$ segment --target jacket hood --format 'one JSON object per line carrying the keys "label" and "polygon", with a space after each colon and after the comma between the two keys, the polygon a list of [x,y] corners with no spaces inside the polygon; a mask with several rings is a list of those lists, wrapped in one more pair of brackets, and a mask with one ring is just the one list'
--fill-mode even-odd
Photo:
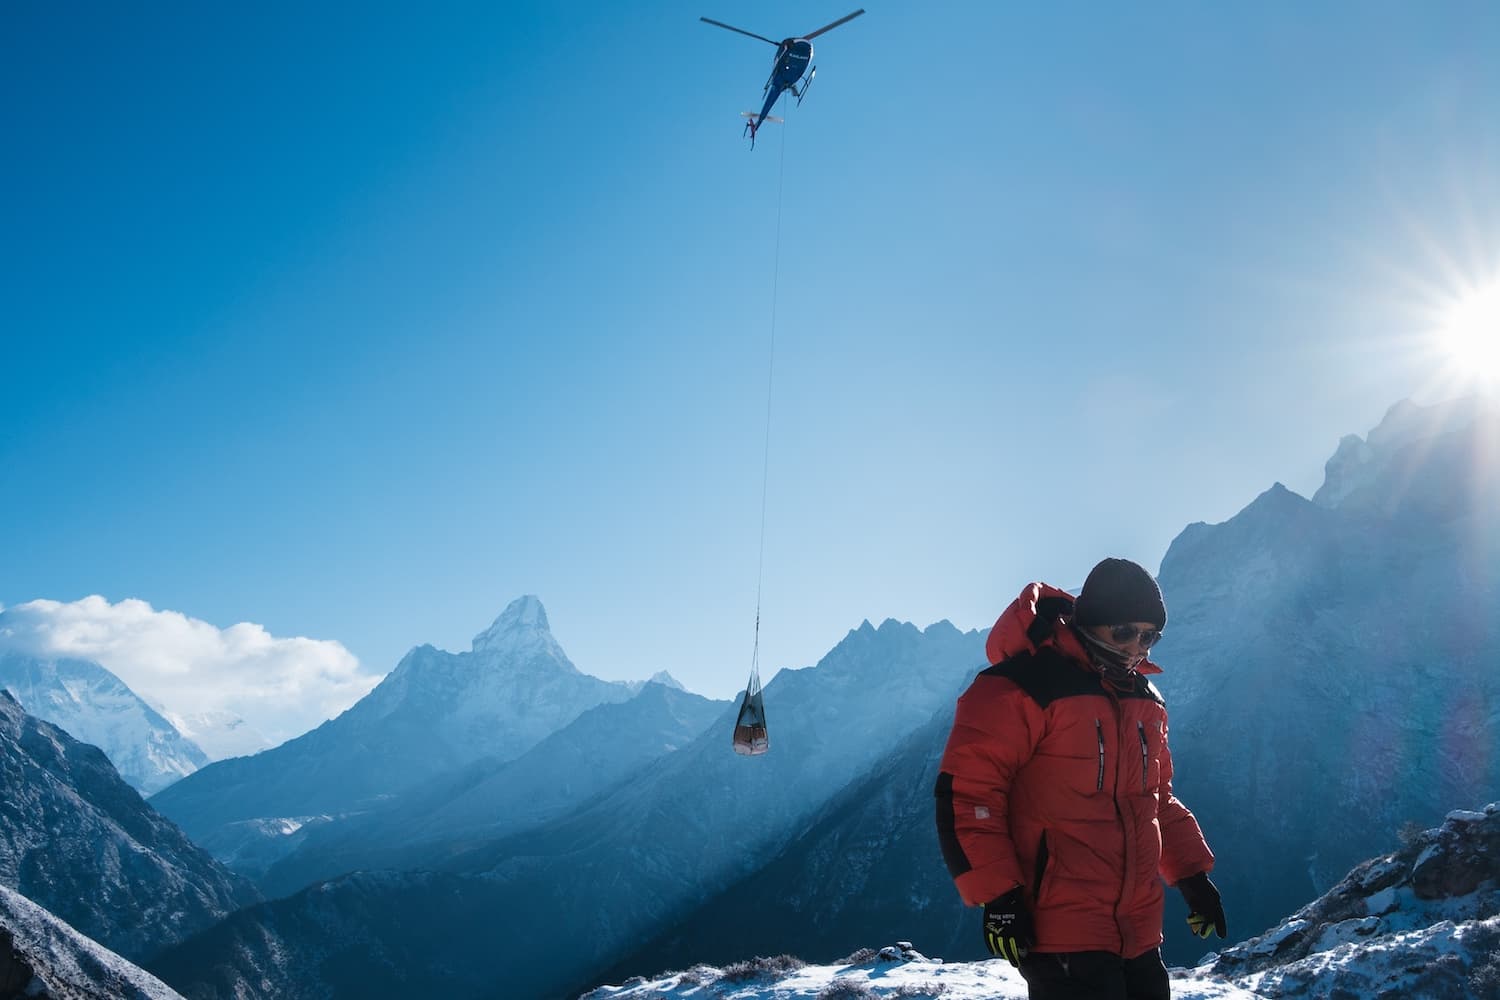
{"label": "jacket hood", "polygon": [[[1068,625],[1073,609],[1074,597],[1065,591],[1044,583],[1034,582],[1027,585],[1016,599],[1003,611],[990,631],[986,644],[986,653],[990,664],[995,665],[1023,652],[1036,652],[1048,645],[1092,670],[1091,660],[1083,644]],[[1136,664],[1135,671],[1143,675],[1161,673],[1161,668],[1147,658]]]}

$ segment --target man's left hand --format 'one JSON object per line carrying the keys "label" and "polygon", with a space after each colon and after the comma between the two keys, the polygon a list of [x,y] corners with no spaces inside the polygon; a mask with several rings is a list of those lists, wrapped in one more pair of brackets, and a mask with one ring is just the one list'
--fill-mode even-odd
{"label": "man's left hand", "polygon": [[1205,940],[1213,930],[1221,940],[1226,937],[1227,925],[1219,891],[1209,879],[1205,871],[1180,880],[1177,886],[1189,908],[1188,922],[1192,931]]}

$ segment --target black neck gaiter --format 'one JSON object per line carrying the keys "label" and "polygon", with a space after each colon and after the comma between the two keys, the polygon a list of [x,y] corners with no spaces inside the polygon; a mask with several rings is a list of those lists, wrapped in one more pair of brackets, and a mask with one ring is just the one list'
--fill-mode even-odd
{"label": "black neck gaiter", "polygon": [[1132,687],[1138,674],[1131,664],[1131,657],[1125,651],[1104,642],[1082,628],[1074,627],[1074,631],[1080,638],[1089,654],[1091,663],[1106,681],[1116,688],[1123,690]]}

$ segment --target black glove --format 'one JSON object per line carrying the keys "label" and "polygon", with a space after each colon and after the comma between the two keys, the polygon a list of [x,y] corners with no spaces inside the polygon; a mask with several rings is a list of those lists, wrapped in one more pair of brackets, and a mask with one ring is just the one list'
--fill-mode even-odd
{"label": "black glove", "polygon": [[1211,928],[1221,940],[1226,937],[1227,926],[1219,891],[1209,879],[1206,873],[1199,873],[1180,880],[1177,886],[1190,910],[1187,920],[1193,932],[1202,938],[1208,938]]}
{"label": "black glove", "polygon": [[983,926],[985,943],[991,954],[1003,957],[1015,967],[1035,943],[1035,931],[1032,917],[1024,902],[1023,889],[1018,887],[985,905]]}

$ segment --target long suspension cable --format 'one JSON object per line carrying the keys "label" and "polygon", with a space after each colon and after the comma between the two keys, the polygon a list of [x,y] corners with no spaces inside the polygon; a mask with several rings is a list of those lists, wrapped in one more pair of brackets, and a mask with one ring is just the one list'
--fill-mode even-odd
{"label": "long suspension cable", "polygon": [[759,690],[758,652],[761,611],[767,512],[768,480],[774,376],[777,305],[779,285],[779,263],[786,140],[786,126],[783,122],[778,171],[778,184],[770,323],[770,339],[767,378],[765,431],[763,451],[763,466],[755,625],[750,686]]}

